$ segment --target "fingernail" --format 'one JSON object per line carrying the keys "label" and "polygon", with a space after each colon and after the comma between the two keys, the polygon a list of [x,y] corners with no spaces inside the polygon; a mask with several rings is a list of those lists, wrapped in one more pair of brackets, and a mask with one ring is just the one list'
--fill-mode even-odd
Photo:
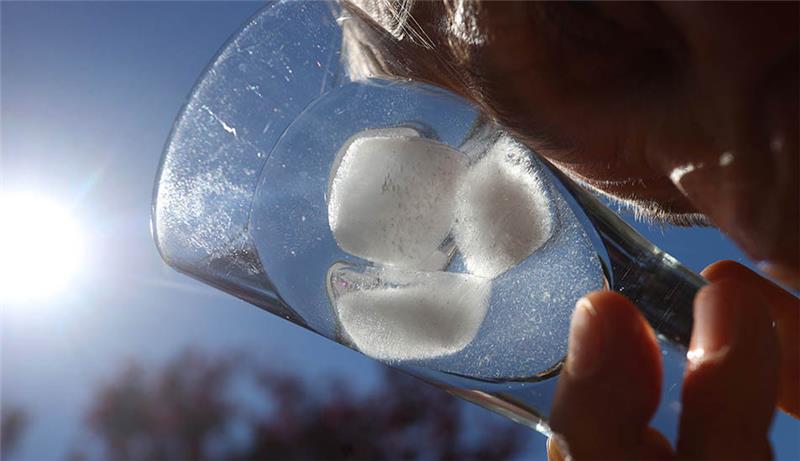
{"label": "fingernail", "polygon": [[735,340],[739,319],[738,310],[729,305],[730,300],[727,296],[723,296],[722,292],[725,288],[720,288],[715,284],[702,289],[696,299],[694,307],[694,326],[690,348],[687,354],[687,359],[691,368],[696,368],[701,365],[720,360],[729,352],[730,346]]}
{"label": "fingernail", "polygon": [[567,372],[572,376],[578,378],[589,376],[595,372],[602,364],[603,357],[602,353],[606,334],[606,329],[596,310],[588,298],[582,298],[577,301],[575,310],[572,317],[569,340],[569,350],[566,365]]}

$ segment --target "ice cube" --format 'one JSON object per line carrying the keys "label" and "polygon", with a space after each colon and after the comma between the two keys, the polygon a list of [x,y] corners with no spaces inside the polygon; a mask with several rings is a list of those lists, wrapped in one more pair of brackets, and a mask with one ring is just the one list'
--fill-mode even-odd
{"label": "ice cube", "polygon": [[[448,256],[440,251],[440,247],[449,233],[454,215],[455,194],[466,167],[466,157],[461,153],[439,142],[415,136],[398,135],[390,130],[370,130],[367,136],[360,134],[348,140],[333,167],[329,190],[328,209],[329,224],[338,245],[346,252],[372,261],[398,267],[426,269],[442,269],[447,262]],[[411,128],[400,128],[406,132]]]}
{"label": "ice cube", "polygon": [[[487,312],[491,284],[489,280],[467,274],[444,272],[418,272],[382,270],[372,270],[378,274],[354,275],[364,278],[334,298],[334,304],[344,333],[361,352],[377,359],[393,362],[446,356],[460,351],[474,339]],[[340,281],[349,277],[338,278],[343,274],[334,272],[333,278]]]}
{"label": "ice cube", "polygon": [[419,131],[414,128],[402,126],[400,127],[378,129],[367,129],[359,132],[350,137],[340,148],[332,165],[331,171],[328,183],[327,197],[331,196],[331,189],[342,160],[348,152],[352,143],[359,139],[366,138],[397,138],[420,137]]}
{"label": "ice cube", "polygon": [[489,150],[486,155],[469,169],[457,194],[453,235],[457,247],[464,257],[465,264],[470,273],[488,278],[495,278],[526,258],[549,238],[552,232],[552,215],[542,181],[534,170],[523,146],[504,135]]}

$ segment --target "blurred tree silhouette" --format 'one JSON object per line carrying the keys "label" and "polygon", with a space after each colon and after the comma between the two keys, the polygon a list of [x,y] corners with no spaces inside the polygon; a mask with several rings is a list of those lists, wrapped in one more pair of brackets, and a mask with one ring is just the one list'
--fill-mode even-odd
{"label": "blurred tree silhouette", "polygon": [[[195,351],[186,351],[173,359],[163,368],[149,373],[132,364],[100,389],[88,414],[88,426],[102,446],[103,459],[126,460],[458,460],[506,460],[519,453],[524,446],[527,430],[509,421],[478,421],[464,417],[464,403],[443,392],[399,372],[387,369],[379,385],[370,392],[354,393],[343,380],[332,379],[322,383],[310,383],[296,376],[256,366],[239,356],[211,357]],[[235,399],[234,387],[248,381],[254,390],[246,399]]]}
{"label": "blurred tree silhouette", "polygon": [[18,446],[24,432],[28,424],[28,416],[26,412],[19,407],[3,405],[0,409],[2,416],[0,423],[0,459],[8,459]]}

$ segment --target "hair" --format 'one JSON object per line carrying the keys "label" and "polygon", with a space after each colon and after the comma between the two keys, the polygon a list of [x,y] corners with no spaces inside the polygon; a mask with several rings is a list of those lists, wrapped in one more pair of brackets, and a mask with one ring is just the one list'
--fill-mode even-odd
{"label": "hair", "polygon": [[[488,105],[479,80],[456,67],[468,63],[473,49],[482,45],[490,38],[489,32],[483,29],[479,20],[484,4],[479,0],[444,0],[440,3],[432,3],[416,0],[343,0],[339,21],[342,28],[342,59],[348,77],[354,81],[376,78],[399,78],[417,80],[442,87],[466,97],[481,107],[486,115],[485,122],[495,118],[496,113]],[[699,213],[678,213],[667,210],[656,202],[632,197],[623,197],[612,195],[564,171],[583,187],[603,196],[619,207],[632,213],[637,220],[681,226],[710,226],[709,218]],[[532,144],[562,149],[574,149],[569,140],[557,139],[546,130],[529,131],[536,127],[528,124],[528,135],[521,138],[532,148]],[[431,38],[415,15],[421,11],[444,16],[440,21],[428,21],[438,25],[440,33]],[[429,8],[441,8],[432,13]],[[505,114],[513,119],[514,114]]]}
{"label": "hair", "polygon": [[339,21],[342,27],[342,56],[345,68],[351,80],[360,80],[376,77],[398,77],[391,72],[389,60],[387,60],[385,43],[396,43],[405,40],[414,42],[420,34],[414,33],[409,25],[412,8],[415,0],[345,0]]}
{"label": "hair", "polygon": [[[444,0],[436,3],[413,0],[343,0],[343,9],[340,21],[343,31],[342,49],[345,66],[351,78],[355,80],[377,76],[390,77],[406,76],[388,73],[396,60],[405,61],[402,53],[411,54],[435,67],[441,73],[451,74],[442,76],[444,82],[453,81],[463,86],[466,82],[460,72],[456,71],[453,64],[468,62],[472,49],[483,44],[487,37],[478,20],[482,7],[481,1],[459,0]],[[436,21],[425,21],[426,18],[436,17]],[[435,24],[426,30],[423,24]],[[387,61],[388,53],[393,58]]]}

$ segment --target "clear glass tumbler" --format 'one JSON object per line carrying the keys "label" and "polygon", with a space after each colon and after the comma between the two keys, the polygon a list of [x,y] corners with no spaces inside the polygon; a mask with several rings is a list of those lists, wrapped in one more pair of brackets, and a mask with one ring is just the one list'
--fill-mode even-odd
{"label": "clear glass tumbler", "polygon": [[597,199],[517,141],[468,102],[440,89],[404,80],[351,80],[342,64],[341,9],[333,2],[281,2],[266,7],[226,44],[201,77],[176,122],[164,153],[154,193],[152,228],[160,254],[174,268],[317,333],[419,377],[450,392],[545,433],[557,377],[566,354],[569,320],[576,301],[589,291],[606,288],[623,293],[639,307],[660,338],[667,383],[653,424],[674,440],[679,409],[680,383],[692,321],[692,298],[704,281],[639,235]]}

